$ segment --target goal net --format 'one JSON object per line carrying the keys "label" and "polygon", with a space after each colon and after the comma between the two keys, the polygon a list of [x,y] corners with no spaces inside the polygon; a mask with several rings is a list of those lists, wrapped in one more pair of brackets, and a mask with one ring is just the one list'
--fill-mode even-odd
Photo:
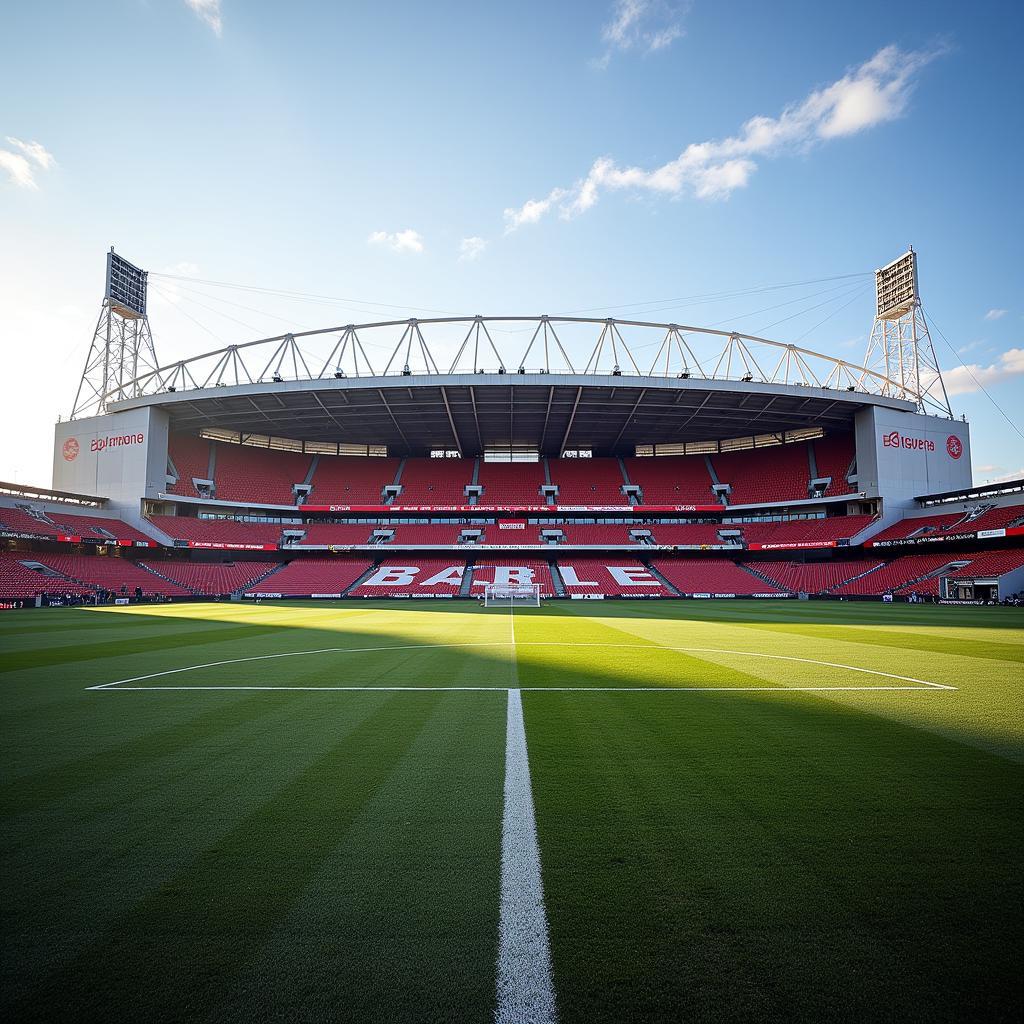
{"label": "goal net", "polygon": [[541,588],[539,584],[493,584],[487,583],[484,588],[484,607],[520,605],[539,607],[541,599]]}

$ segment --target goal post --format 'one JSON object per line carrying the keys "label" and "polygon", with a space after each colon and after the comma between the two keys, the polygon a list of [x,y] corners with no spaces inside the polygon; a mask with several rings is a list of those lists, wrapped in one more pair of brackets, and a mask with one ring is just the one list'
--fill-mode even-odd
{"label": "goal post", "polygon": [[524,606],[539,607],[541,600],[541,586],[535,583],[529,584],[499,584],[487,583],[484,587],[484,607],[501,606]]}

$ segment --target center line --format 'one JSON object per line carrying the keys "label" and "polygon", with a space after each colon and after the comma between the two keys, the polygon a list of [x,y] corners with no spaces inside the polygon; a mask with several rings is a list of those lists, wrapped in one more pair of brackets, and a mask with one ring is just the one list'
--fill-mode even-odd
{"label": "center line", "polygon": [[546,912],[544,902],[540,860],[520,689],[513,689],[508,692],[505,778],[502,841],[497,997],[494,1020],[498,1024],[553,1024],[557,1020]]}

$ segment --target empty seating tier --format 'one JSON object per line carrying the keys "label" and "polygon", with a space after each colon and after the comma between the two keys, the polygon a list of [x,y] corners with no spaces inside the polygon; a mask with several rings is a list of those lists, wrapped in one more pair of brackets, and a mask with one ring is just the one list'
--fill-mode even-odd
{"label": "empty seating tier", "polygon": [[279,451],[242,445],[218,443],[216,449],[215,479],[217,500],[285,505],[294,505],[296,500],[293,485],[303,483],[309,473],[312,457],[307,454]]}
{"label": "empty seating tier", "polygon": [[818,478],[832,478],[824,493],[827,496],[847,494],[857,490],[846,478],[853,465],[855,456],[855,444],[853,436],[849,434],[835,434],[812,441]]}
{"label": "empty seating tier", "polygon": [[740,528],[726,524],[670,524],[660,525],[655,523],[650,528],[656,545],[720,545],[726,542],[718,536],[720,530],[736,530]]}
{"label": "empty seating tier", "polygon": [[628,458],[623,460],[631,484],[640,486],[642,494],[642,505],[674,505],[679,504],[718,505],[722,504],[712,490],[712,481],[704,456],[664,456],[660,457]]}
{"label": "empty seating tier", "polygon": [[275,568],[281,563],[264,562],[202,563],[163,561],[142,564],[151,571],[158,574],[198,595],[207,596],[227,595],[244,589]]}
{"label": "empty seating tier", "polygon": [[94,588],[60,576],[52,576],[22,564],[24,562],[39,562],[38,558],[30,553],[19,553],[15,555],[0,554],[0,599],[6,600],[19,599],[30,599],[42,594],[46,594],[83,596],[94,593]]}
{"label": "empty seating tier", "polygon": [[540,488],[545,484],[543,464],[536,462],[507,463],[480,460],[478,482],[483,488],[483,492],[477,503],[483,505],[543,505],[545,501]]}
{"label": "empty seating tier", "polygon": [[1002,529],[1016,525],[1024,520],[1024,505],[980,507],[969,510],[925,516],[907,517],[890,526],[869,541],[873,544],[911,539],[928,538],[934,540],[946,538],[952,539],[974,534],[981,530]]}
{"label": "empty seating tier", "polygon": [[175,433],[170,435],[168,448],[169,460],[177,472],[177,479],[167,486],[168,493],[193,497],[198,495],[192,479],[208,479],[210,458],[210,441],[193,435]]}
{"label": "empty seating tier", "polygon": [[320,455],[312,480],[312,489],[307,503],[318,505],[382,505],[385,486],[393,484],[401,460],[392,458]]}
{"label": "empty seating tier", "polygon": [[162,578],[128,559],[97,556],[56,554],[47,553],[37,557],[41,563],[81,583],[108,590],[114,593],[134,594],[136,587],[140,588],[145,596],[158,595],[181,597],[191,595],[186,588]]}
{"label": "empty seating tier", "polygon": [[232,547],[254,549],[276,548],[280,540],[284,527],[279,524],[247,523],[232,519],[205,519],[169,516],[153,516],[150,520],[155,527],[174,539],[186,541],[193,546],[208,547]]}
{"label": "empty seating tier", "polygon": [[559,487],[555,503],[562,505],[622,505],[629,504],[622,491],[624,481],[618,460],[613,458],[564,458],[548,460],[551,482]]}
{"label": "empty seating tier", "polygon": [[796,593],[821,594],[881,565],[882,561],[875,559],[812,563],[784,562],[752,562],[747,564],[747,568],[770,580],[781,588]]}
{"label": "empty seating tier", "polygon": [[285,526],[279,529],[304,531],[304,537],[298,542],[298,546],[347,546],[368,544],[370,536],[374,527],[369,524],[312,524]]}
{"label": "empty seating tier", "polygon": [[390,544],[413,545],[421,544],[430,545],[452,545],[457,544],[464,528],[462,525],[437,524],[421,524],[419,525],[403,525],[387,528],[395,530]]}
{"label": "empty seating tier", "polygon": [[464,489],[472,480],[475,459],[421,459],[406,459],[400,479],[401,492],[393,504],[398,505],[464,505],[469,502]]}
{"label": "empty seating tier", "polygon": [[997,577],[1024,566],[1024,548],[1015,549],[987,551],[970,555],[970,564],[966,566],[955,570],[949,574],[953,578],[965,579]]}
{"label": "empty seating tier", "polygon": [[554,593],[549,563],[537,559],[493,558],[484,555],[473,568],[471,595],[477,597],[483,596],[485,584],[496,583],[500,585],[539,584],[541,596],[551,597]]}
{"label": "empty seating tier", "polygon": [[952,562],[970,560],[969,556],[958,557],[947,554],[915,554],[902,556],[859,578],[850,581],[834,588],[832,592],[836,596],[849,595],[881,595],[894,592],[905,586],[924,593],[924,586],[918,585],[918,581]]}
{"label": "empty seating tier", "polygon": [[770,503],[787,500],[806,500],[809,494],[810,469],[807,445],[794,443],[759,449],[746,450],[710,456],[720,484],[730,484],[729,505]]}
{"label": "empty seating tier", "polygon": [[571,523],[555,527],[529,527],[533,534],[528,542],[537,543],[536,533],[541,529],[562,530],[565,544],[594,545],[629,545],[638,543],[632,539],[630,531],[634,529],[650,531],[650,527],[634,527],[618,524],[613,525],[595,524],[576,525]]}
{"label": "empty seating tier", "polygon": [[453,559],[427,559],[394,557],[384,561],[351,593],[352,597],[406,597],[410,596],[431,597],[453,597],[459,594],[467,564]]}
{"label": "empty seating tier", "polygon": [[314,595],[339,596],[373,564],[366,560],[320,559],[303,559],[293,561],[260,582],[246,589],[245,594],[279,594],[286,597],[290,596],[303,597]]}
{"label": "empty seating tier", "polygon": [[868,527],[873,521],[873,516],[855,515],[789,521],[785,522],[749,523],[740,524],[744,538],[751,549],[770,548],[775,545],[796,546],[833,546],[843,540],[847,540]]}
{"label": "empty seating tier", "polygon": [[56,539],[61,536],[76,536],[88,541],[107,543],[125,541],[153,544],[152,539],[119,519],[74,514],[51,510],[46,512],[4,507],[0,507],[0,531],[15,534],[23,534]]}
{"label": "empty seating tier", "polygon": [[557,565],[565,590],[569,595],[590,594],[601,594],[611,597],[672,596],[671,591],[639,561],[627,559],[573,559],[559,558]]}
{"label": "empty seating tier", "polygon": [[681,559],[677,560],[659,560],[653,564],[666,579],[683,594],[737,595],[772,594],[784,592],[784,588],[768,582],[728,560]]}

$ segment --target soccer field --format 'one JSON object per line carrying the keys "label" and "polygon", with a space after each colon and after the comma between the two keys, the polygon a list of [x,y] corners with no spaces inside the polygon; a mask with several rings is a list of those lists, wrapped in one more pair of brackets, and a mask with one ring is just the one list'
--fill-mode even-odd
{"label": "soccer field", "polygon": [[4,1020],[421,1021],[1002,1020],[1021,1020],[1024,614],[1020,609],[794,602],[563,602],[536,609],[412,602],[201,604],[16,613],[1,620]]}

